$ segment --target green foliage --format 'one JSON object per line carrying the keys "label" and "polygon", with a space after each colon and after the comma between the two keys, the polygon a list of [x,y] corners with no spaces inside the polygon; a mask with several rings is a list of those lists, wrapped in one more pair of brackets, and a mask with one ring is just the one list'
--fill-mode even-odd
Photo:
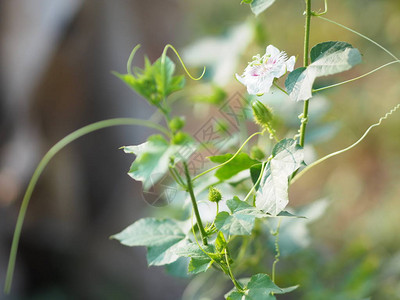
{"label": "green foliage", "polygon": [[147,142],[134,146],[126,146],[122,147],[125,153],[136,154],[136,159],[132,164],[128,174],[134,179],[142,182],[144,190],[147,190],[154,184],[162,178],[168,170],[169,163],[172,156],[176,155],[179,161],[179,152],[189,149],[192,149],[191,145],[191,141],[186,135],[179,140],[177,144],[170,145],[161,135],[154,135],[149,137]]}
{"label": "green foliage", "polygon": [[314,81],[317,77],[326,76],[342,72],[348,70],[361,62],[361,55],[359,51],[351,45],[344,42],[331,41],[318,44],[311,49],[311,64],[307,67],[302,67],[295,70],[288,75],[285,85],[291,99],[295,101],[306,100],[310,99],[312,96],[312,89]]}
{"label": "green foliage", "polygon": [[177,255],[190,258],[190,262],[188,266],[188,274],[196,274],[201,272],[205,272],[212,265],[213,261],[207,253],[214,254],[214,247],[211,245],[203,246],[201,249],[197,243],[191,243],[181,248],[176,251]]}
{"label": "green foliage", "polygon": [[256,198],[256,207],[274,216],[278,215],[285,208],[289,201],[288,196],[289,178],[301,165],[304,158],[304,154],[302,149],[294,139],[284,139],[274,146],[272,153],[272,159],[267,164],[266,169],[264,172]]}
{"label": "green foliage", "polygon": [[220,212],[216,217],[215,224],[216,228],[228,236],[239,235],[251,235],[254,225],[256,217],[265,217],[266,215],[252,206],[245,202],[240,200],[238,197],[233,197],[235,198],[227,200],[227,205],[232,213],[224,212]]}
{"label": "green foliage", "polygon": [[144,246],[148,248],[147,259],[149,265],[163,265],[175,262],[179,257],[176,253],[177,250],[187,243],[186,235],[182,230],[180,225],[175,221],[171,219],[165,219],[161,220],[152,218],[145,218],[139,220],[128,227],[121,232],[111,237],[111,238],[116,239],[122,244],[128,246]]}
{"label": "green foliage", "polygon": [[185,80],[183,76],[174,76],[175,64],[167,56],[163,62],[161,57],[152,64],[150,62],[147,57],[145,60],[145,66],[143,69],[137,68],[134,69],[134,74],[129,73],[127,74],[120,74],[116,72],[113,73],[122,80],[130,87],[149,101],[153,105],[160,107],[163,100],[173,92],[181,90],[185,84]]}
{"label": "green foliage", "polygon": [[[221,180],[226,180],[232,177],[240,172],[250,168],[253,165],[259,163],[259,161],[251,158],[249,156],[247,153],[241,152],[233,159],[228,163],[218,169],[215,174],[216,177]],[[212,162],[221,164],[224,163],[233,157],[233,154],[226,154],[222,155],[208,157]]]}
{"label": "green foliage", "polygon": [[297,286],[281,289],[271,279],[267,274],[256,274],[251,277],[243,291],[234,290],[225,295],[226,300],[261,300],[259,299],[272,300],[277,298],[272,294],[283,294],[288,293],[296,289]]}

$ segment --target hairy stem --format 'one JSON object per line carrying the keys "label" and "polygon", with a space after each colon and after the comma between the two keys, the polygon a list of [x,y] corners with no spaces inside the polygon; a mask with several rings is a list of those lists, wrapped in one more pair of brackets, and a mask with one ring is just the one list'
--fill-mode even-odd
{"label": "hairy stem", "polygon": [[204,245],[208,245],[206,233],[202,223],[197,204],[193,189],[192,183],[192,179],[191,179],[187,164],[186,162],[183,162],[184,169],[187,181],[187,189],[190,195],[190,196],[195,214],[196,219],[197,223],[201,236],[203,244]]}
{"label": "hairy stem", "polygon": [[138,125],[156,129],[168,136],[169,132],[163,127],[152,122],[144,120],[128,118],[117,118],[115,119],[111,119],[98,122],[88,125],[77,130],[68,135],[58,142],[47,152],[38,165],[33,174],[29,183],[22,202],[14,232],[8,265],[4,290],[6,294],[10,293],[16,258],[21,232],[29,202],[37,182],[44,169],[52,158],[62,149],[68,144],[81,137],[92,132],[105,128],[123,125]]}

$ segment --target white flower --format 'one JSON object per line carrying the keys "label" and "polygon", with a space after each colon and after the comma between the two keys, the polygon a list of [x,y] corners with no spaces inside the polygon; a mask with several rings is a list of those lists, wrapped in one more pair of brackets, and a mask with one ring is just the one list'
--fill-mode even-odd
{"label": "white flower", "polygon": [[253,61],[249,63],[242,76],[236,74],[236,78],[243,84],[247,86],[247,90],[249,94],[256,95],[267,93],[272,85],[275,78],[279,78],[286,74],[287,71],[293,71],[295,62],[295,57],[291,56],[288,60],[287,55],[284,51],[279,51],[276,47],[269,45],[266,49],[266,53],[261,58],[259,54],[253,57]]}

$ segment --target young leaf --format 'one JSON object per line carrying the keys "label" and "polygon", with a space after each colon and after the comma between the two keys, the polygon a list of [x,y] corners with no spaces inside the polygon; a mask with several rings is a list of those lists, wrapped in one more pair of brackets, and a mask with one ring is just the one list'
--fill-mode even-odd
{"label": "young leaf", "polygon": [[145,98],[152,104],[158,106],[160,102],[172,93],[181,89],[184,87],[185,81],[184,76],[173,76],[175,69],[175,64],[166,56],[164,66],[160,58],[151,65],[150,61],[145,57],[145,65],[144,69],[134,68],[136,74],[120,74],[114,71],[114,74],[126,83],[130,87]]}
{"label": "young leaf", "polygon": [[[127,146],[123,147],[124,153],[136,154],[136,159],[132,164],[128,174],[134,179],[143,183],[143,189],[147,190],[162,178],[168,170],[170,159],[170,157],[180,153],[181,152],[193,151],[190,140],[183,140],[178,144],[170,145],[161,135],[154,135],[148,138],[148,141],[142,144],[134,146]],[[179,155],[177,157],[179,160]]]}
{"label": "young leaf", "polygon": [[302,148],[292,139],[284,139],[275,146],[272,152],[273,157],[267,165],[262,178],[259,189],[256,194],[256,208],[272,215],[273,216],[277,216],[285,208],[289,201],[288,198],[288,179],[301,165],[304,158],[304,154]]}
{"label": "young leaf", "polygon": [[[240,292],[234,289],[234,290],[225,295],[227,300],[257,300],[261,299],[270,300],[277,299],[270,293],[276,293],[278,294],[285,293],[285,290],[280,288],[274,284],[270,278],[267,274],[257,274],[252,276],[246,287],[244,292]],[[289,288],[287,292],[291,291]]]}
{"label": "young leaf", "polygon": [[[224,212],[220,212],[217,216],[215,220],[215,225],[218,230],[227,235],[251,235],[252,230],[254,226],[255,220],[256,218],[273,217],[273,216],[262,211],[250,205],[246,201],[241,201],[237,196],[232,199],[227,200],[227,205],[231,212],[232,213]],[[276,216],[298,218],[300,217],[289,213],[285,211],[281,211]]]}
{"label": "young leaf", "polygon": [[[216,171],[215,176],[219,179],[223,181],[228,179],[232,177],[238,173],[244,170],[248,169],[255,164],[260,162],[249,157],[248,153],[241,152],[231,161],[225,165],[221,167]],[[220,164],[225,162],[233,157],[233,154],[226,154],[222,155],[208,157],[212,162]]]}
{"label": "young leaf", "polygon": [[227,212],[221,212],[216,216],[215,223],[216,228],[228,236],[237,235],[251,235],[252,230],[254,226],[256,216],[257,217],[264,217],[268,215],[258,210],[252,206],[236,197],[233,198],[227,201],[227,205],[231,211],[231,215]]}
{"label": "young leaf", "polygon": [[311,63],[307,68],[303,67],[295,70],[288,75],[285,85],[291,99],[297,101],[310,99],[312,96],[312,89],[314,81],[317,77],[326,76],[342,72],[348,70],[361,62],[361,55],[359,51],[351,45],[345,42],[330,41],[318,44],[312,48],[310,53]]}
{"label": "young leaf", "polygon": [[275,1],[276,0],[253,0],[250,4],[251,9],[253,13],[257,16],[271,6]]}
{"label": "young leaf", "polygon": [[217,236],[215,243],[215,247],[218,253],[222,253],[227,246],[227,243],[222,232],[220,231]]}
{"label": "young leaf", "polygon": [[212,259],[204,252],[213,253],[215,248],[211,245],[203,246],[202,249],[195,243],[191,243],[181,248],[177,249],[176,254],[180,256],[187,257],[191,259],[188,266],[188,274],[196,274],[201,272],[205,272],[212,264]]}
{"label": "young leaf", "polygon": [[186,236],[182,231],[178,223],[171,219],[162,219],[162,220],[151,218],[145,218],[139,220],[128,227],[121,232],[111,237],[111,238],[119,240],[123,245],[130,246],[146,246],[148,251],[147,259],[149,265],[162,265],[169,264],[177,260],[180,257],[175,253],[177,249],[182,247],[187,243]]}

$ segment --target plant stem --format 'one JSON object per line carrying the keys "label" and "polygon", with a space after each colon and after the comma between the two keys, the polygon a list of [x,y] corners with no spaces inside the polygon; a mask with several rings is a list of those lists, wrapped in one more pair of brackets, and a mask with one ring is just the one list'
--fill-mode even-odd
{"label": "plant stem", "polygon": [[[303,62],[305,68],[309,65],[309,45],[311,22],[312,11],[311,8],[311,0],[305,0],[306,2],[306,12],[305,25],[304,48],[304,55]],[[305,138],[306,127],[308,120],[308,114],[309,100],[306,100],[304,103],[300,129],[300,134],[299,143],[302,148],[304,146]]]}
{"label": "plant stem", "polygon": [[187,189],[190,195],[190,196],[195,214],[197,223],[201,236],[203,244],[204,245],[208,245],[206,234],[205,230],[202,223],[197,204],[192,185],[192,179],[191,179],[187,164],[186,162],[183,162],[184,169],[187,181]]}
{"label": "plant stem", "polygon": [[243,289],[239,283],[235,278],[232,271],[229,263],[229,259],[227,251],[227,249],[225,249],[225,258],[228,270],[229,276],[231,279],[233,283],[238,291],[242,291]]}
{"label": "plant stem", "polygon": [[279,218],[277,228],[275,232],[273,233],[272,233],[275,237],[275,249],[276,253],[274,259],[275,257],[275,259],[272,266],[272,280],[275,284],[275,281],[276,265],[279,261],[280,256],[279,239],[279,233],[281,221],[281,218]]}
{"label": "plant stem", "polygon": [[39,163],[32,176],[29,183],[22,202],[14,232],[10,254],[8,265],[4,290],[6,294],[10,293],[15,264],[19,241],[28,205],[38,179],[49,162],[57,153],[67,145],[77,139],[89,133],[105,128],[123,125],[138,125],[156,129],[168,136],[169,132],[164,127],[149,121],[130,118],[118,118],[114,119],[111,119],[98,122],[88,125],[77,130],[68,135],[55,144],[45,155]]}

